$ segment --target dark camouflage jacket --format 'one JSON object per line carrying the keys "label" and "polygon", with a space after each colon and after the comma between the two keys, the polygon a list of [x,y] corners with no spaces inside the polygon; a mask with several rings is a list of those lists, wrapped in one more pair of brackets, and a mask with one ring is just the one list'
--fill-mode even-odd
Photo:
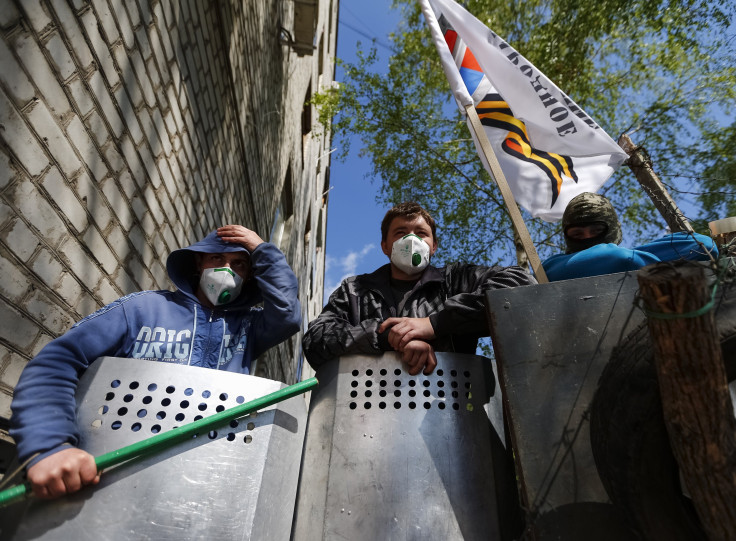
{"label": "dark camouflage jacket", "polygon": [[519,267],[487,267],[458,263],[441,268],[428,266],[417,283],[398,307],[392,307],[390,283],[390,265],[385,265],[372,273],[346,278],[332,294],[321,314],[310,323],[303,339],[303,351],[313,369],[329,360],[348,354],[381,354],[392,349],[387,340],[387,331],[379,335],[377,330],[382,321],[390,317],[429,317],[436,336],[430,343],[435,350],[475,354],[478,338],[489,334],[484,302],[484,292],[491,289],[512,287],[537,283],[532,276]]}

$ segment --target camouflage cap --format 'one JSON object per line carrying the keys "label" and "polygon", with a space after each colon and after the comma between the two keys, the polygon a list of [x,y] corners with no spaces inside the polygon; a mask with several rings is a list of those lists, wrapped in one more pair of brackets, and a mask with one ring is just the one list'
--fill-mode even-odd
{"label": "camouflage cap", "polygon": [[[563,233],[567,247],[567,254],[583,250],[597,244],[606,243],[620,244],[622,237],[621,227],[616,212],[611,203],[605,196],[594,193],[584,192],[571,199],[564,212],[562,220]],[[595,238],[579,240],[567,237],[567,231],[570,226],[597,223],[606,225],[606,230]]]}

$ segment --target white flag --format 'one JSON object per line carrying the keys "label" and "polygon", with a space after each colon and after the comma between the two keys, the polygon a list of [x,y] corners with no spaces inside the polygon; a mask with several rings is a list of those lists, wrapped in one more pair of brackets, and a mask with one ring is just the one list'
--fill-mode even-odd
{"label": "white flag", "polygon": [[[467,105],[474,105],[516,201],[534,216],[549,221],[559,221],[569,200],[583,192],[596,192],[628,156],[594,121],[561,90],[507,43],[484,25],[453,0],[420,0],[423,12],[455,98],[463,113]],[[476,146],[487,170],[488,166],[476,139]]]}

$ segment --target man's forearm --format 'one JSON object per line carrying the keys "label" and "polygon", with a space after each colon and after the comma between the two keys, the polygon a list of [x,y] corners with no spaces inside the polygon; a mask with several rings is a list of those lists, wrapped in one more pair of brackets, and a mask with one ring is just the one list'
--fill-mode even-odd
{"label": "man's forearm", "polygon": [[341,318],[320,316],[310,324],[303,340],[303,347],[305,355],[310,364],[315,367],[340,356],[359,353],[371,355],[376,355],[391,349],[386,337],[381,339],[378,332],[379,320],[367,320],[356,326],[351,325]]}
{"label": "man's forearm", "polygon": [[257,283],[263,298],[263,313],[253,333],[254,347],[254,355],[258,356],[264,351],[277,344],[299,331],[301,323],[301,309],[298,297],[298,286],[297,279],[282,253],[275,246],[268,243],[261,243],[253,254],[254,266]]}

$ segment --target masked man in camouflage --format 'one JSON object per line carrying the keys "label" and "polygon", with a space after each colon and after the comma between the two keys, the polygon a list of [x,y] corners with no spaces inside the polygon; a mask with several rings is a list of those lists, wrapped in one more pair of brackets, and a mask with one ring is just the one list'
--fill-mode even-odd
{"label": "masked man in camouflage", "polygon": [[709,237],[695,233],[680,232],[666,235],[652,242],[630,249],[618,246],[622,240],[621,226],[614,208],[606,197],[595,193],[582,193],[571,200],[565,210],[562,220],[562,229],[567,248],[566,253],[553,256],[543,262],[543,266],[549,280],[554,281],[600,275],[635,270],[645,266],[659,262],[679,259],[698,260],[707,260],[718,255],[715,244]]}

